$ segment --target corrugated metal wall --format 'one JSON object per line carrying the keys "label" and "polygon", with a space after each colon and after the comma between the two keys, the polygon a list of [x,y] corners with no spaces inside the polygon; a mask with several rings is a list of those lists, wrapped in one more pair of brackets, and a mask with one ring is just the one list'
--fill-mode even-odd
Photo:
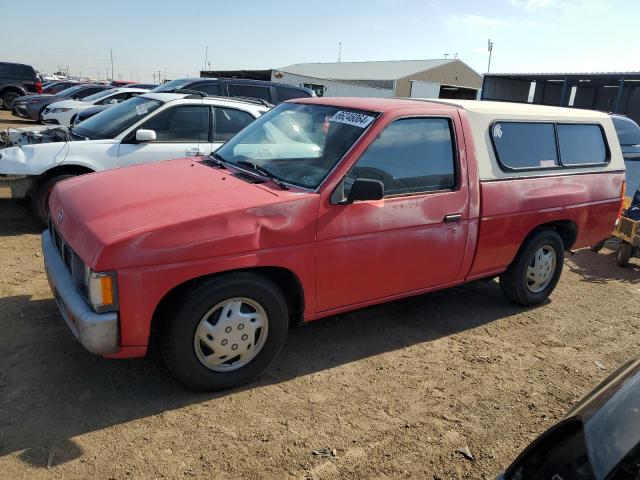
{"label": "corrugated metal wall", "polygon": [[310,77],[279,71],[282,74],[281,79],[272,74],[272,81],[280,83],[285,83],[294,85],[309,84],[322,85],[326,86],[324,96],[345,97],[371,97],[388,98],[394,96],[394,90],[378,88],[362,85],[354,85],[348,83]]}
{"label": "corrugated metal wall", "polygon": [[447,85],[463,87],[475,89],[480,89],[482,85],[482,76],[461,61],[455,61],[432,69],[419,72],[397,80],[395,95],[401,97],[409,97],[411,94],[411,80],[418,80],[425,81]]}

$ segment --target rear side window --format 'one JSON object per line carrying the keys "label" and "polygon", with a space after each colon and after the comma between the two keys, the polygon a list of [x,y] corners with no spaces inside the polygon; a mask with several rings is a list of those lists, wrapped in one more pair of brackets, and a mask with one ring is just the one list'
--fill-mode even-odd
{"label": "rear side window", "polygon": [[605,163],[607,159],[607,152],[601,128],[597,125],[558,124],[557,127],[560,158],[563,165],[570,166],[578,165],[599,164]]}
{"label": "rear side window", "polygon": [[225,142],[231,138],[241,130],[254,121],[254,117],[246,112],[234,109],[218,107],[215,110],[214,135],[214,142]]}
{"label": "rear side window", "polygon": [[270,88],[257,85],[229,84],[228,87],[228,93],[230,97],[244,97],[260,99],[270,102],[272,101],[271,98]]}
{"label": "rear side window", "polygon": [[559,165],[557,156],[554,124],[550,123],[498,122],[491,125],[491,135],[500,163],[508,169],[526,169],[553,168]]}
{"label": "rear side window", "polygon": [[442,118],[411,118],[398,120],[388,126],[363,154],[347,176],[347,185],[359,178],[379,180],[384,184],[385,196],[400,195],[452,189],[455,188],[455,168],[454,143],[449,120]]}
{"label": "rear side window", "polygon": [[277,86],[276,89],[279,103],[287,100],[305,97],[310,97],[309,93],[304,90],[286,87],[281,87]]}
{"label": "rear side window", "polygon": [[22,78],[33,79],[35,76],[35,72],[32,67],[25,65],[6,63],[0,63],[0,75],[3,76],[15,78]]}
{"label": "rear side window", "polygon": [[205,93],[209,96],[221,96],[221,89],[219,83],[207,83],[203,84],[198,84],[191,89]]}
{"label": "rear side window", "polygon": [[496,122],[490,126],[491,137],[499,164],[504,170],[532,170],[539,169],[594,165],[607,163],[608,153],[603,131],[598,124],[565,124],[521,122]]}

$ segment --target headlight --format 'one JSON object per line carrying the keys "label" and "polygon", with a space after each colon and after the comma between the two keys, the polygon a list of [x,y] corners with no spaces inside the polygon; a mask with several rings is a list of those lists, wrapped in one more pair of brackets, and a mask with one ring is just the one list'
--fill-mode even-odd
{"label": "headlight", "polygon": [[84,284],[86,291],[87,299],[95,311],[99,313],[109,311],[114,311],[118,309],[118,301],[117,278],[115,272],[95,272],[85,265],[84,270]]}
{"label": "headlight", "polygon": [[72,108],[52,108],[54,109],[50,109],[47,113],[60,113],[69,111]]}

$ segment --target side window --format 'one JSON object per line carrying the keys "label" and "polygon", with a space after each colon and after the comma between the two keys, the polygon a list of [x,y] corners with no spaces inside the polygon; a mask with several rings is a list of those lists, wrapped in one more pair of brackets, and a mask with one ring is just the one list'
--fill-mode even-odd
{"label": "side window", "polygon": [[558,140],[560,152],[560,158],[563,165],[570,166],[607,163],[607,152],[601,128],[597,125],[559,124],[557,126]]}
{"label": "side window", "polygon": [[268,102],[272,102],[270,88],[257,85],[231,84],[228,84],[228,93],[230,97],[244,97],[255,98],[264,100]]}
{"label": "side window", "polygon": [[78,93],[75,98],[80,99],[84,98],[95,93],[105,90],[103,87],[94,87],[92,88],[87,88]]}
{"label": "side window", "polygon": [[221,92],[220,83],[203,83],[205,84],[200,84],[193,87],[193,90],[199,91],[205,93],[210,96],[220,96]]}
{"label": "side window", "polygon": [[210,115],[209,107],[198,105],[184,105],[168,109],[159,113],[143,124],[140,128],[154,130],[156,133],[156,142],[208,142],[208,138]]}
{"label": "side window", "polygon": [[130,98],[128,93],[120,93],[115,95],[114,95],[105,99],[98,103],[102,105],[103,105],[115,103],[120,103],[127,99],[128,98]]}
{"label": "side window", "polygon": [[345,179],[345,196],[348,195],[349,188],[353,181],[359,178],[380,180],[384,186],[386,196],[426,192],[451,189],[455,188],[455,162],[453,137],[449,120],[442,118],[411,118],[398,120],[388,126],[366,150],[356,163]]}
{"label": "side window", "polygon": [[508,169],[533,169],[558,167],[559,163],[557,155],[554,124],[548,123],[502,122],[496,122],[490,128],[490,132],[496,151],[499,162]]}
{"label": "side window", "polygon": [[254,121],[254,117],[246,112],[229,108],[216,107],[215,110],[214,135],[213,140],[215,142],[225,142],[231,138],[241,130]]}
{"label": "side window", "polygon": [[306,92],[304,90],[286,87],[282,87],[278,86],[276,89],[279,103],[287,100],[305,97],[311,96]]}

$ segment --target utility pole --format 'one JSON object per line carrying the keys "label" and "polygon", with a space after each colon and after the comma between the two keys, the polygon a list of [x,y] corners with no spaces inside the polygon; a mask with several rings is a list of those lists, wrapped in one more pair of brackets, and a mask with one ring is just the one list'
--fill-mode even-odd
{"label": "utility pole", "polygon": [[205,58],[203,71],[204,69],[206,72],[208,60],[208,46],[207,44],[205,51]]}
{"label": "utility pole", "polygon": [[111,70],[112,80],[115,79],[114,65],[113,60],[113,51],[111,48],[110,52],[111,66]]}
{"label": "utility pole", "polygon": [[490,71],[491,62],[493,46],[494,46],[494,44],[489,38],[488,43],[488,49],[489,55],[488,62],[487,73],[491,72]]}
{"label": "utility pole", "polygon": [[159,84],[162,83],[161,80],[161,72],[162,71],[158,70],[158,82]]}
{"label": "utility pole", "polygon": [[341,54],[342,46],[342,42],[339,42],[339,48],[338,57],[337,61],[340,62],[341,62]]}

